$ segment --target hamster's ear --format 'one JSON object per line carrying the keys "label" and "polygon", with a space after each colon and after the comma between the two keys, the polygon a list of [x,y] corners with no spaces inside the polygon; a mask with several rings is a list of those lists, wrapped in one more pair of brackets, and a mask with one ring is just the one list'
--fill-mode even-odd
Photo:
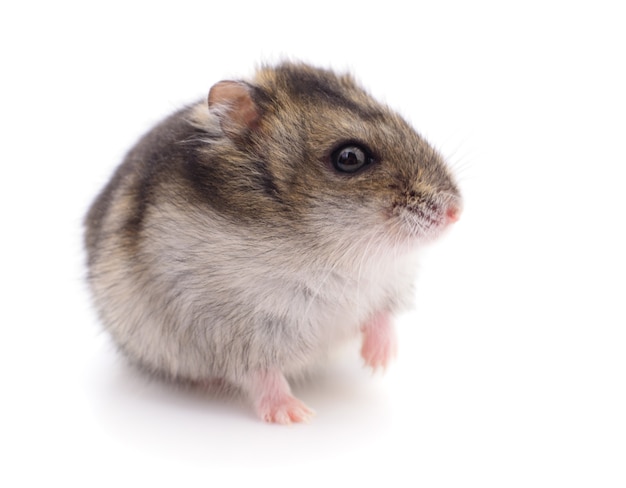
{"label": "hamster's ear", "polygon": [[260,109],[254,101],[252,97],[252,88],[244,82],[225,80],[217,83],[210,89],[208,100],[209,111],[217,115],[219,119],[223,131],[229,136],[239,136],[249,130],[253,130],[257,127],[260,116]]}

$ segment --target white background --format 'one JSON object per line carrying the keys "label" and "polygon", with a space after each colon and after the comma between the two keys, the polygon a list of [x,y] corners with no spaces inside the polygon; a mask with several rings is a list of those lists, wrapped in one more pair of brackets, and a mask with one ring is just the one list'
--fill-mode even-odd
{"label": "white background", "polygon": [[[418,2],[359,2],[107,2],[96,8],[92,2],[16,2],[0,13],[1,247],[0,375],[3,394],[0,403],[0,486],[220,486],[626,487],[626,352],[624,187],[626,160],[626,37],[621,2]],[[457,172],[465,198],[465,213],[449,234],[425,252],[420,269],[416,311],[399,319],[400,355],[384,377],[362,369],[355,347],[333,361],[315,383],[296,387],[296,394],[318,412],[312,424],[285,427],[262,424],[245,403],[174,390],[138,375],[119,358],[98,325],[84,285],[81,220],[89,204],[131,144],[155,122],[184,103],[205,96],[214,81],[250,74],[257,63],[285,57],[352,71],[374,95],[398,110],[446,156]]]}

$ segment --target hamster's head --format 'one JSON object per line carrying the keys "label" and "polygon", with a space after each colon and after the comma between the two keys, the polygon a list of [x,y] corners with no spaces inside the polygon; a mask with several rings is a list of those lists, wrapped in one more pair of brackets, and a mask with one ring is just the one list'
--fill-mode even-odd
{"label": "hamster's head", "polygon": [[395,243],[430,240],[458,218],[461,210],[461,197],[453,176],[440,155],[397,114],[371,97],[348,75],[339,76],[332,72],[300,64],[286,64],[260,69],[252,81],[222,81],[212,87],[209,97],[209,111],[217,117],[229,150],[237,155],[237,173],[231,173],[231,179],[240,181],[225,198],[234,198],[231,205],[243,219],[247,214],[251,221],[290,221],[295,229],[305,234],[352,238],[376,235]]}

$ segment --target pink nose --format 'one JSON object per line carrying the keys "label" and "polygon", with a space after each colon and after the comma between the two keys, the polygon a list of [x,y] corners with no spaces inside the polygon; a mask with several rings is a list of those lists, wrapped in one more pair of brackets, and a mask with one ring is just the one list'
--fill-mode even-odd
{"label": "pink nose", "polygon": [[446,211],[446,215],[448,223],[453,223],[459,220],[460,216],[460,210],[458,207],[454,206],[450,206]]}

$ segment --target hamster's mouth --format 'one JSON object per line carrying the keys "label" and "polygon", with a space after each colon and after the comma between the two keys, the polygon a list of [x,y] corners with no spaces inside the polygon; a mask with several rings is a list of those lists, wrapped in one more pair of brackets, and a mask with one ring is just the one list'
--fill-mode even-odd
{"label": "hamster's mouth", "polygon": [[405,206],[395,209],[395,213],[404,227],[410,235],[418,237],[428,237],[437,232],[444,226],[445,222],[443,215],[438,212],[429,211],[422,208],[410,206]]}
{"label": "hamster's mouth", "polygon": [[433,203],[425,204],[403,204],[397,203],[392,206],[391,215],[391,222],[396,231],[411,239],[426,240],[430,240],[436,237],[452,223],[457,220],[459,211],[456,206],[451,205],[447,206],[440,206]]}

